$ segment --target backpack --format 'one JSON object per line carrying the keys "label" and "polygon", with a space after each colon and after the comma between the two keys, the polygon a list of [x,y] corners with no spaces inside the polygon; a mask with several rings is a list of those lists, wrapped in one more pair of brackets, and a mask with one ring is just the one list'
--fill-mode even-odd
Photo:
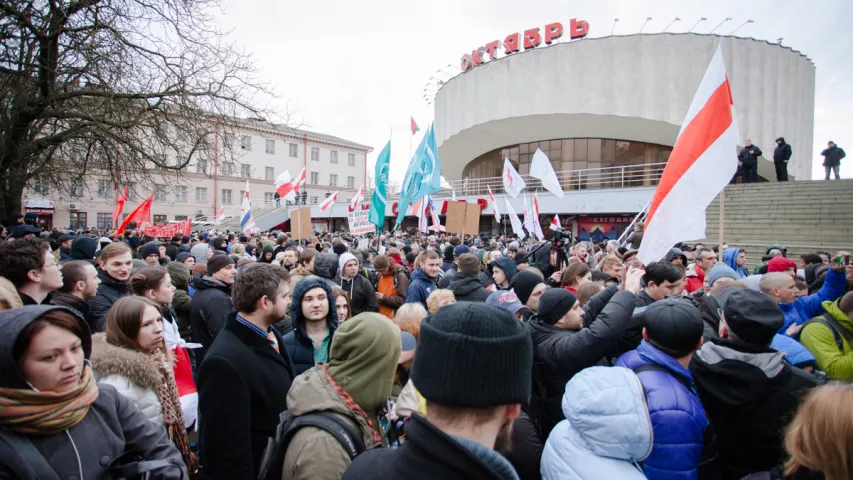
{"label": "backpack", "polygon": [[337,440],[352,460],[361,453],[365,451],[365,446],[358,432],[347,423],[332,413],[325,411],[310,413],[295,417],[286,410],[279,415],[279,422],[274,438],[269,438],[262,457],[257,480],[281,480],[285,455],[290,442],[298,431],[305,427],[314,427],[322,430],[329,434]]}
{"label": "backpack", "polygon": [[847,340],[848,344],[853,348],[853,332],[850,331],[842,325],[834,318],[827,311],[822,316],[813,318],[803,323],[803,327],[800,332],[808,325],[812,323],[819,323],[824,325],[833,333],[837,347],[843,353],[843,342],[842,337]]}

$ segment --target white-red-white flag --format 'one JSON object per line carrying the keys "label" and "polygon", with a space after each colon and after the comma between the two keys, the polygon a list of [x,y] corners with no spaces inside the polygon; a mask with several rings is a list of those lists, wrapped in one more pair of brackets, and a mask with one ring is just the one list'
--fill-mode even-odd
{"label": "white-red-white flag", "polygon": [[536,193],[534,193],[533,202],[534,228],[534,232],[537,237],[540,241],[544,240],[544,233],[541,226],[540,217],[540,210],[539,206],[538,197]]}
{"label": "white-red-white flag", "polygon": [[299,174],[295,177],[292,182],[292,187],[294,192],[297,193],[302,184],[304,184],[306,179],[306,173],[304,167]]}
{"label": "white-red-white flag", "polygon": [[321,211],[324,212],[332,206],[335,202],[338,195],[338,191],[336,191],[324,200],[319,206]]}
{"label": "white-red-white flag", "polygon": [[214,220],[214,222],[211,228],[211,231],[215,230],[220,224],[226,220],[225,209],[224,205],[220,209],[218,214]]}
{"label": "white-red-white flag", "polygon": [[737,169],[736,152],[739,136],[730,84],[726,74],[721,47],[719,43],[691,104],[649,208],[645,223],[645,230],[637,257],[645,264],[662,259],[671,247],[681,241],[705,238],[705,209],[730,181]]}
{"label": "white-red-white flag", "polygon": [[276,191],[281,199],[288,201],[295,201],[295,195],[294,186],[291,178],[289,172],[286,170],[278,176],[275,181]]}
{"label": "white-red-white flag", "polygon": [[362,184],[358,190],[356,194],[353,198],[351,202],[350,209],[351,211],[355,211],[356,208],[359,202],[360,203],[363,199],[363,190],[364,186]]}
{"label": "white-red-white flag", "polygon": [[493,213],[497,223],[500,224],[501,222],[501,215],[498,208],[497,203],[493,194],[490,188],[490,186],[487,186],[493,211]]}
{"label": "white-red-white flag", "polygon": [[502,177],[505,191],[515,199],[526,186],[526,183],[518,173],[507,157],[504,163]]}
{"label": "white-red-white flag", "polygon": [[549,229],[553,231],[555,231],[561,228],[561,224],[558,215],[555,214],[554,218],[552,220],[551,224],[549,225]]}

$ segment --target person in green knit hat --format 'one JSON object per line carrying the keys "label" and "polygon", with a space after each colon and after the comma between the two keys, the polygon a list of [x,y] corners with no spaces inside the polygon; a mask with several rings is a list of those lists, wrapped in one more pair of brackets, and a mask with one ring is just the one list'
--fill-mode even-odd
{"label": "person in green knit hat", "polygon": [[839,300],[822,302],[823,314],[805,322],[800,334],[800,341],[814,356],[819,369],[825,371],[828,377],[832,380],[847,382],[853,382],[853,292],[849,292]]}

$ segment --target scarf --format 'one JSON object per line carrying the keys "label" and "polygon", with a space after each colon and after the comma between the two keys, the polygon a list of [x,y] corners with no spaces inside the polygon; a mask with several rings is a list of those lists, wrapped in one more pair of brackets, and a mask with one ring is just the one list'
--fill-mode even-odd
{"label": "scarf", "polygon": [[157,396],[162,408],[163,422],[170,440],[174,443],[180,452],[186,465],[191,478],[199,478],[197,459],[190,449],[184,424],[183,416],[172,363],[166,354],[161,349],[157,349],[151,355],[154,360],[163,380],[156,391]]}
{"label": "scarf", "polygon": [[60,394],[53,392],[41,392],[24,389],[0,388],[0,427],[22,435],[51,435],[65,431],[75,426],[86,416],[92,403],[98,398],[99,392],[91,367],[86,363],[81,378],[76,387],[70,391]]}

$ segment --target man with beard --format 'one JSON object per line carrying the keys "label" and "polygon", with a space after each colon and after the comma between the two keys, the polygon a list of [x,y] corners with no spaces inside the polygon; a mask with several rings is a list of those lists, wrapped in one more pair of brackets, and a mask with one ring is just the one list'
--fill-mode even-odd
{"label": "man with beard", "polygon": [[[294,377],[292,361],[283,347],[283,337],[271,326],[285,315],[290,276],[284,269],[265,264],[257,264],[242,271],[238,279],[233,282],[233,301],[236,313],[227,312],[228,319],[200,365],[198,373],[201,461],[209,479],[252,479],[257,477],[257,472],[268,437],[274,437],[280,413],[286,408],[286,398]],[[209,265],[222,257],[231,260],[226,255],[213,256]]]}
{"label": "man with beard", "polygon": [[293,246],[289,246],[284,251],[284,258],[282,264],[283,267],[289,271],[296,267],[298,260],[299,255],[297,247]]}
{"label": "man with beard", "polygon": [[513,425],[530,393],[533,355],[528,328],[506,311],[494,306],[469,303],[459,303],[442,308],[421,322],[417,354],[411,373],[412,382],[426,402],[427,418],[414,412],[406,424],[407,440],[397,449],[372,449],[358,456],[344,475],[343,479],[436,478],[447,480],[481,478],[518,478],[511,463],[499,451],[506,451]]}
{"label": "man with beard", "polygon": [[85,319],[89,311],[88,300],[96,295],[100,281],[97,270],[90,262],[83,260],[75,260],[62,264],[62,272],[63,284],[51,299],[50,304],[65,306],[74,310],[80,317]]}
{"label": "man with beard", "polygon": [[116,242],[110,244],[102,250],[98,258],[100,284],[96,295],[88,300],[89,312],[86,320],[93,332],[99,332],[104,331],[106,317],[109,310],[117,299],[129,293],[128,282],[133,265],[132,251],[126,243]]}
{"label": "man with beard", "polygon": [[236,270],[233,259],[229,255],[217,254],[210,258],[207,264],[207,274],[201,277],[197,277],[192,281],[195,292],[191,303],[190,326],[194,342],[202,344],[203,348],[195,350],[199,363],[203,358],[206,350],[210,348],[217,336],[226,324],[226,320],[232,311],[231,287],[235,280]]}

